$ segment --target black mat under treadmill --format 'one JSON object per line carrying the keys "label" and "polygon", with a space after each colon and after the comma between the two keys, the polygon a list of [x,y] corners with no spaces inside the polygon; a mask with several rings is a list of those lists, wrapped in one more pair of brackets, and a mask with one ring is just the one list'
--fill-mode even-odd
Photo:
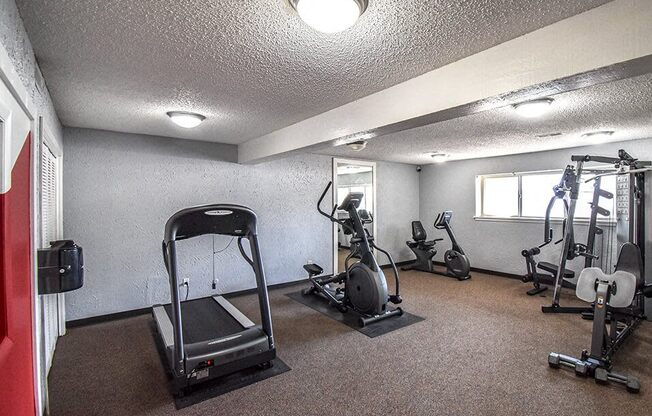
{"label": "black mat under treadmill", "polygon": [[[209,297],[181,302],[181,307],[183,326],[183,335],[185,344],[191,344],[238,333],[244,329],[242,325],[219,305],[212,297]],[[163,306],[171,321],[172,308],[170,303]]]}

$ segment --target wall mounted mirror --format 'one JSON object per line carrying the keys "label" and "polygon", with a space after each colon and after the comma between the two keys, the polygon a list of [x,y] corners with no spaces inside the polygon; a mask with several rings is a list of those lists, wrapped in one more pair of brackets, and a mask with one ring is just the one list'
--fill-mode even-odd
{"label": "wall mounted mirror", "polygon": [[[376,207],[376,162],[341,159],[333,159],[333,203],[339,206],[350,192],[361,192],[365,195],[358,209],[367,211],[373,221],[365,226],[372,235],[376,235],[377,228]],[[333,228],[334,270],[338,272],[344,271],[346,267],[346,260],[350,253],[350,244],[351,234],[340,225],[334,224]],[[348,219],[348,213],[343,210],[337,210],[336,215],[341,220]],[[349,258],[349,264],[358,260],[354,258]]]}

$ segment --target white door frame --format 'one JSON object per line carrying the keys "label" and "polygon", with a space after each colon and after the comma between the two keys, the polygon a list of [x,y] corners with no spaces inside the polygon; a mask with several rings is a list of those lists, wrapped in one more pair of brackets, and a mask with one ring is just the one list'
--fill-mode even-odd
{"label": "white door frame", "polygon": [[[35,415],[43,415],[43,404],[41,400],[41,388],[42,384],[41,375],[41,359],[39,353],[38,343],[41,337],[40,321],[38,317],[39,306],[37,290],[38,284],[36,278],[37,262],[36,249],[38,242],[38,222],[37,177],[37,170],[40,164],[36,156],[38,156],[38,139],[36,133],[36,127],[35,106],[27,90],[20,79],[12,61],[4,46],[0,42],[0,82],[4,83],[30,120],[31,146],[30,152],[31,156],[31,193],[30,220],[32,231],[31,241],[32,263],[32,284],[33,288],[32,311],[32,327],[33,337],[32,344],[34,388],[34,395],[36,406]],[[11,179],[3,176],[3,183]],[[4,150],[1,157],[6,158]]]}
{"label": "white door frame", "polygon": [[[333,205],[337,204],[337,196],[338,182],[337,167],[339,163],[352,164],[372,167],[373,205],[373,212],[374,220],[372,224],[372,235],[377,237],[377,177],[376,179],[377,167],[376,162],[365,160],[333,158],[332,165],[332,201],[331,210]],[[338,225],[333,222],[332,236],[333,258],[332,262],[333,270],[333,274],[337,274],[338,270]]]}

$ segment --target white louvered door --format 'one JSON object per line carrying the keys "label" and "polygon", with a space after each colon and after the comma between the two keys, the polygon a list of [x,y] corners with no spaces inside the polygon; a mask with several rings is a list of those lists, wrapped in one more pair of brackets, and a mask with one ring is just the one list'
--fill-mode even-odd
{"label": "white louvered door", "polygon": [[[51,242],[60,238],[60,207],[59,200],[60,196],[59,187],[60,180],[59,165],[59,160],[44,142],[41,148],[41,176],[40,180],[41,202],[41,247],[48,248]],[[44,369],[46,378],[52,364],[52,360],[58,336],[63,333],[60,323],[59,303],[63,301],[63,295],[40,295],[42,331],[42,358],[45,365]]]}

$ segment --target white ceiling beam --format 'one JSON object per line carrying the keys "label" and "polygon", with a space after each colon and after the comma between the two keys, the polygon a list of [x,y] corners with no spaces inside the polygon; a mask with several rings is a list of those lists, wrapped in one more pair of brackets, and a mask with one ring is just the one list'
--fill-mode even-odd
{"label": "white ceiling beam", "polygon": [[241,144],[238,150],[240,163],[256,163],[302,149],[327,144],[332,141],[381,128],[467,104],[499,96],[522,89],[646,56],[652,54],[652,2],[648,0],[617,0],[548,26],[427,73],[379,92]]}

